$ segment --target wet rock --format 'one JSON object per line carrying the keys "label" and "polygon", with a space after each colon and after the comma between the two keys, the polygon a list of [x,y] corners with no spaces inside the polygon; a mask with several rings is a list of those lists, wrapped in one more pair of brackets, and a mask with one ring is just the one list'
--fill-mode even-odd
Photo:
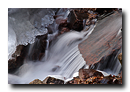
{"label": "wet rock", "polygon": [[43,84],[43,82],[41,80],[37,79],[35,79],[35,80],[29,83],[30,84]]}
{"label": "wet rock", "polygon": [[112,75],[106,76],[107,77],[101,76],[103,75],[95,70],[89,69],[88,70],[84,69],[80,69],[80,71],[78,72],[80,72],[78,77],[74,77],[72,80],[67,82],[66,84],[122,84],[122,77],[116,76],[110,76]]}
{"label": "wet rock", "polygon": [[121,52],[118,56],[118,58],[121,64],[122,64],[122,54]]}
{"label": "wet rock", "polygon": [[[91,24],[95,24],[95,21],[92,19],[97,19],[99,15],[97,11],[95,10],[98,8],[76,8],[78,9],[74,8],[76,9],[70,9],[70,12],[67,18],[68,19],[62,19],[61,15],[55,17],[57,25],[58,23],[59,25],[59,30],[63,30],[61,29],[65,27],[68,28],[70,31],[71,29],[74,30],[79,31],[83,30],[84,24],[85,20],[86,22],[85,26],[86,24],[86,26],[90,26]],[[57,22],[58,21],[60,22]]]}
{"label": "wet rock", "polygon": [[82,80],[79,79],[81,78],[76,77],[72,80],[67,82],[66,84],[122,84],[122,78],[118,77],[112,77],[108,76],[103,78],[104,77],[93,77],[92,75],[92,77]]}
{"label": "wet rock", "polygon": [[70,13],[68,17],[68,21],[67,19],[68,23],[70,23],[70,24],[71,29],[78,31],[84,30],[83,29],[84,25],[83,21],[84,19],[88,21],[86,21],[86,26],[92,24],[92,22],[93,24],[92,19],[96,19],[98,15],[96,12],[93,12],[97,9],[95,8],[77,8],[79,9],[74,9],[70,11]]}
{"label": "wet rock", "polygon": [[58,28],[61,34],[63,34],[65,32],[69,32],[71,28],[69,23],[65,22],[66,23],[61,23]]}
{"label": "wet rock", "polygon": [[[97,8],[78,8],[80,9],[75,9],[74,12],[75,16],[76,14],[77,19],[81,20],[86,19],[91,17],[95,14],[96,14],[96,16],[92,18],[96,18],[97,14],[96,13],[94,13],[96,9]],[[91,14],[93,15],[90,15]]]}
{"label": "wet rock", "polygon": [[94,77],[95,76],[99,77],[103,77],[103,74],[102,73],[97,71],[93,69],[80,69],[79,72],[79,76],[80,80],[82,80],[83,82],[83,80],[93,76]]}
{"label": "wet rock", "polygon": [[72,27],[73,30],[79,31],[83,30],[83,20],[77,20]]}
{"label": "wet rock", "polygon": [[117,76],[112,76],[110,75],[105,77],[99,82],[102,84],[122,84],[122,78]]}
{"label": "wet rock", "polygon": [[117,11],[117,8],[96,8],[95,12],[99,12],[97,13],[101,15],[105,14],[110,13],[114,11]]}
{"label": "wet rock", "polygon": [[74,77],[73,80],[67,82],[67,84],[100,84],[100,82],[103,78],[104,77],[102,73],[92,69],[80,69],[79,72],[79,76],[78,77]]}
{"label": "wet rock", "polygon": [[[45,55],[45,51],[47,42],[46,43],[47,38],[47,34],[39,36],[37,36],[34,43],[33,44],[29,44],[30,51],[29,49],[27,59],[32,61],[41,60],[41,58]],[[33,49],[33,50],[32,51],[32,49]]]}
{"label": "wet rock", "polygon": [[53,34],[53,31],[50,25],[46,28],[48,29],[48,34]]}
{"label": "wet rock", "polygon": [[97,26],[96,27],[90,36],[85,40],[79,44],[79,48],[80,52],[82,55],[82,56],[88,65],[89,65],[99,62],[102,57],[106,56],[115,50],[121,48],[122,44],[122,40],[121,36],[117,36],[117,34],[119,30],[122,26],[122,17],[121,13],[116,13],[98,22]]}
{"label": "wet rock", "polygon": [[95,77],[91,77],[83,80],[79,80],[81,79],[77,77],[74,77],[74,79],[70,81],[69,81],[65,84],[101,84],[100,81],[101,79],[102,81],[103,77],[99,78]]}
{"label": "wet rock", "polygon": [[51,77],[49,77],[46,83],[47,84],[64,84],[64,81],[62,80]]}
{"label": "wet rock", "polygon": [[114,75],[112,74],[117,75],[118,75],[118,74],[120,71],[121,70],[121,66],[117,58],[117,56],[120,51],[120,49],[115,49],[117,50],[112,50],[114,51],[105,56],[101,58],[98,62],[99,63],[97,63],[90,65],[90,67],[88,68],[93,69],[97,69],[102,71],[109,72],[107,73]]}
{"label": "wet rock", "polygon": [[26,46],[21,45],[17,46],[17,49],[13,55],[13,59],[9,59],[8,62],[8,73],[13,73],[14,72],[23,64],[24,60],[26,57],[28,51],[28,47]]}
{"label": "wet rock", "polygon": [[16,57],[20,56],[21,52],[22,48],[23,50],[23,45],[18,45],[16,48],[16,50],[14,54],[13,53],[12,58],[16,60]]}
{"label": "wet rock", "polygon": [[63,82],[62,80],[51,77],[47,77],[42,81],[38,79],[35,79],[35,80],[29,83],[30,84],[64,84],[64,80]]}

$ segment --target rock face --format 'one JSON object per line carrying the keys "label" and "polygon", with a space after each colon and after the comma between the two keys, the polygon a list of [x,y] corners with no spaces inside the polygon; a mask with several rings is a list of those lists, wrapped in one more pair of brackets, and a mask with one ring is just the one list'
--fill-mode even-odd
{"label": "rock face", "polygon": [[117,49],[120,49],[122,45],[122,35],[121,35],[119,30],[121,29],[122,25],[122,14],[119,12],[115,12],[115,13],[98,22],[96,27],[90,36],[85,40],[81,43],[79,45],[79,49],[84,59],[88,65],[94,64],[100,61],[101,58],[108,55],[112,52]]}

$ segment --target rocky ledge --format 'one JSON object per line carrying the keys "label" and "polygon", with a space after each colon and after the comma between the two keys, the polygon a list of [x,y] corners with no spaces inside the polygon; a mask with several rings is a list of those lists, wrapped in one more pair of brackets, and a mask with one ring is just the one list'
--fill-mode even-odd
{"label": "rocky ledge", "polygon": [[93,69],[80,69],[79,72],[79,76],[75,77],[71,80],[65,83],[64,82],[63,80],[57,79],[52,77],[48,77],[42,81],[38,79],[36,79],[28,84],[122,84],[122,77],[113,75],[112,77],[112,75],[106,76],[105,76],[100,72]]}

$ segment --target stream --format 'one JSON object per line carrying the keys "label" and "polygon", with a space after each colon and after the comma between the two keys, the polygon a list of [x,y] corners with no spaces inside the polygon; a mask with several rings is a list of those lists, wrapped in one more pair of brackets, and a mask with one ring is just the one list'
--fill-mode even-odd
{"label": "stream", "polygon": [[[84,58],[83,58],[78,46],[81,43],[87,39],[89,39],[89,36],[95,33],[96,33],[95,29],[98,23],[98,21],[94,19],[95,23],[91,24],[88,28],[88,26],[84,26],[83,30],[79,32],[74,30],[71,30],[60,35],[58,35],[59,31],[58,27],[60,23],[59,24],[57,20],[58,20],[62,19],[63,21],[67,18],[71,11],[71,9],[57,9],[48,11],[50,11],[48,14],[47,10],[43,10],[45,11],[39,13],[45,13],[44,18],[42,18],[42,28],[40,28],[35,22],[35,27],[32,27],[34,31],[36,33],[32,35],[31,39],[26,36],[29,39],[27,43],[23,42],[27,45],[28,43],[32,44],[29,47],[27,55],[22,66],[20,66],[16,72],[12,74],[8,74],[8,83],[11,84],[28,84],[35,79],[44,80],[46,77],[51,76],[65,81],[66,82],[70,80],[74,77],[77,76],[78,70],[82,68],[89,69],[87,68],[94,69],[99,71],[103,71],[103,74],[106,75],[113,74],[117,75],[120,71],[121,70],[121,66],[117,58],[117,52],[119,53],[123,51],[119,50],[114,54],[113,52],[113,57],[108,60],[113,61],[113,62],[110,62],[108,66],[105,67],[106,64],[99,63],[99,64],[89,66],[86,62]],[[32,38],[33,41],[34,39],[33,35],[44,35],[44,34],[49,31],[45,28],[49,26],[49,24],[52,24],[51,30],[53,30],[51,34],[48,33],[47,36],[46,43],[45,54],[40,60],[36,59],[34,63],[34,60],[30,57],[32,57],[33,49],[40,44],[39,39],[35,38],[35,42],[30,42]],[[8,46],[8,48],[12,47],[8,53],[8,58],[11,58],[12,52],[13,54],[16,48],[14,47],[20,44],[21,44],[20,40],[23,41],[19,36],[19,38],[17,37],[19,33],[14,31],[11,29],[13,25],[9,24],[9,30],[11,30],[9,34],[9,36],[14,36],[7,42],[11,42]],[[57,16],[62,15],[56,19],[53,19],[53,18],[55,12]],[[120,30],[117,34],[118,37],[120,34]],[[10,17],[10,23],[11,21],[12,17]],[[53,20],[51,21],[46,21],[48,20]],[[86,21],[83,21],[83,25],[84,23]],[[114,60],[115,61],[114,65],[113,65]],[[37,30],[40,29],[41,31]],[[13,15],[14,14],[10,15],[13,16]],[[29,12],[30,14],[30,9]]]}

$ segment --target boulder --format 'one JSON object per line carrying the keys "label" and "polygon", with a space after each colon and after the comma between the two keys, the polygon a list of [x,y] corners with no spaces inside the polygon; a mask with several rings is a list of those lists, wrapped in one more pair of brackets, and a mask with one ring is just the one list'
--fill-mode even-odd
{"label": "boulder", "polygon": [[42,81],[38,79],[36,79],[28,84],[64,84],[64,81],[62,80],[51,77],[47,76],[49,77],[47,77]]}
{"label": "boulder", "polygon": [[79,72],[79,76],[80,80],[82,80],[83,82],[83,80],[93,76],[94,78],[94,76],[97,77],[104,77],[104,75],[100,72],[97,71],[93,69],[80,69]]}
{"label": "boulder", "polygon": [[37,79],[35,79],[35,80],[29,83],[30,84],[43,84],[43,82],[41,80]]}
{"label": "boulder", "polygon": [[115,12],[115,13],[107,17],[102,20],[98,21],[96,28],[94,30],[90,36],[85,40],[81,43],[80,43],[78,47],[79,47],[80,52],[82,55],[82,56],[88,65],[94,64],[100,61],[102,57],[106,56],[113,52],[114,50],[119,49],[122,47],[122,36],[123,35],[119,34],[119,30],[121,29],[122,25],[122,14],[119,12]]}
{"label": "boulder", "polygon": [[8,62],[8,72],[11,73],[15,72],[19,67],[23,64],[24,60],[26,57],[28,50],[28,46],[19,45],[15,48],[17,48],[15,52],[12,56],[12,59],[9,59]]}

